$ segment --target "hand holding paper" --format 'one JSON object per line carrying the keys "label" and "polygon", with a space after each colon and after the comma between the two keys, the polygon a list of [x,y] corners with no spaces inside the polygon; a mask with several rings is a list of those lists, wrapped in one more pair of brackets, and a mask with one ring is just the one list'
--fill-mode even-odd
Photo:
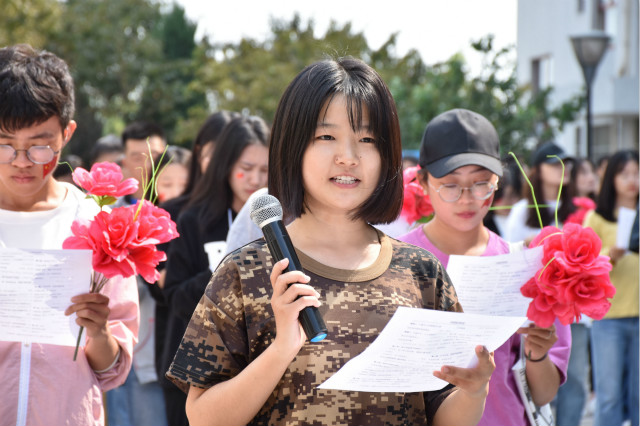
{"label": "hand holding paper", "polygon": [[349,361],[335,374],[318,387],[322,389],[333,389],[374,392],[418,392],[442,389],[448,383],[432,375],[434,371],[446,365],[465,368],[476,364],[475,347],[479,344],[486,346],[491,352],[503,344],[519,327],[525,321],[525,317],[499,317],[403,307],[399,307],[389,322],[375,341],[362,353]]}
{"label": "hand holding paper", "polygon": [[495,369],[495,363],[493,353],[488,350],[485,346],[476,346],[475,351],[478,362],[476,366],[469,368],[464,368],[452,366],[445,366],[439,371],[434,371],[434,376],[442,380],[454,385],[471,396],[485,398],[489,390],[488,384],[492,374]]}

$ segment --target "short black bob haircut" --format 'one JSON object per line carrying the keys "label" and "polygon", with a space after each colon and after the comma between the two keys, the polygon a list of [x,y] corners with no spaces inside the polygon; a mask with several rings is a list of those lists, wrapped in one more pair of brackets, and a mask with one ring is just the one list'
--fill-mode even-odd
{"label": "short black bob haircut", "polygon": [[403,201],[401,134],[395,102],[387,86],[377,72],[361,60],[347,57],[334,60],[323,60],[305,67],[287,87],[278,105],[272,127],[269,155],[269,172],[268,185],[270,194],[279,199],[286,217],[296,218],[305,213],[304,189],[302,175],[302,162],[304,152],[313,139],[320,116],[325,113],[328,104],[337,94],[345,97],[351,126],[355,131],[365,120],[363,113],[368,112],[368,122],[381,158],[381,168],[379,181],[372,195],[352,213],[352,220],[361,219],[371,224],[390,223],[398,217]]}

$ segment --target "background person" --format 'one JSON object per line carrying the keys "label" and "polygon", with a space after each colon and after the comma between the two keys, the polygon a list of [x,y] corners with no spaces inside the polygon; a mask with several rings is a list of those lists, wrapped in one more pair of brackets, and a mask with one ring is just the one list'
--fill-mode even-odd
{"label": "background person", "polygon": [[610,273],[611,282],[616,288],[616,293],[611,302],[611,307],[603,319],[592,323],[591,332],[591,346],[596,406],[594,424],[598,426],[621,426],[628,418],[632,426],[638,425],[639,419],[639,338],[639,274],[640,266],[638,253],[617,246],[617,212],[622,207],[637,210],[639,189],[638,151],[618,151],[610,157],[604,175],[595,210],[587,214],[584,225],[592,228],[602,240],[602,254],[609,256],[613,267]]}
{"label": "background person", "polygon": [[[177,227],[181,237],[170,245],[166,267],[166,279],[163,291],[168,310],[165,341],[160,362],[164,372],[168,369],[187,327],[188,322],[210,279],[212,271],[221,259],[211,261],[207,249],[213,245],[223,254],[228,231],[237,213],[252,193],[267,184],[269,128],[262,118],[237,116],[227,124],[217,140],[210,164],[202,177],[195,186],[188,203],[179,215]],[[164,388],[168,414],[171,425],[184,425],[188,423],[185,411],[186,396],[174,386],[171,388]]]}
{"label": "background person", "polygon": [[[524,185],[525,198],[516,203],[510,211],[506,224],[504,239],[511,242],[524,241],[526,245],[541,231],[541,226],[555,225],[554,217],[559,189],[562,183],[561,199],[558,208],[558,218],[560,226],[568,216],[576,210],[572,200],[574,196],[570,184],[570,174],[572,167],[572,158],[559,146],[551,141],[539,146],[532,156],[529,177],[538,204],[548,206],[539,208],[542,224],[539,222],[533,200],[533,195],[528,185]],[[564,161],[564,175],[562,165],[559,160]],[[547,157],[551,155],[556,157]]]}

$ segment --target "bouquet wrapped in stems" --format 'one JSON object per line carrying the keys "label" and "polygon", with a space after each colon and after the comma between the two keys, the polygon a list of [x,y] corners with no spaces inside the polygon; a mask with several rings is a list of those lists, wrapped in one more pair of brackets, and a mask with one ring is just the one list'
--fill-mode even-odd
{"label": "bouquet wrapped in stems", "polygon": [[[92,251],[92,275],[89,292],[100,292],[109,279],[116,276],[128,277],[140,274],[148,283],[154,283],[160,275],[156,268],[160,262],[166,260],[166,254],[155,247],[159,244],[167,242],[179,236],[175,224],[171,219],[169,213],[155,205],[144,197],[134,205],[105,209],[105,207],[115,203],[118,197],[134,193],[138,188],[138,182],[134,179],[124,180],[120,167],[114,163],[104,162],[93,165],[90,172],[82,168],[77,168],[72,175],[74,182],[87,193],[87,198],[93,198],[102,210],[91,220],[76,219],[71,226],[72,235],[63,242],[63,249],[87,249]],[[78,336],[74,357],[76,359],[83,329],[81,326]],[[146,184],[145,195],[153,186],[153,180],[156,174],[154,169],[152,180]]]}
{"label": "bouquet wrapped in stems", "polygon": [[[560,199],[561,183],[555,215],[555,226],[543,226],[533,188],[525,173],[522,174],[531,188],[535,207],[540,221],[541,231],[529,244],[530,248],[543,246],[543,267],[528,281],[521,288],[521,293],[526,297],[532,298],[526,316],[537,325],[544,328],[550,327],[557,317],[562,324],[567,325],[579,320],[583,314],[598,320],[603,318],[611,306],[609,299],[615,295],[615,288],[610,282],[609,272],[612,268],[608,257],[600,254],[602,244],[600,239],[593,229],[583,227],[579,218],[566,222],[561,230],[558,225],[557,208]],[[522,172],[522,167],[513,153],[510,153],[515,159]],[[583,208],[587,209],[591,206],[584,204]]]}

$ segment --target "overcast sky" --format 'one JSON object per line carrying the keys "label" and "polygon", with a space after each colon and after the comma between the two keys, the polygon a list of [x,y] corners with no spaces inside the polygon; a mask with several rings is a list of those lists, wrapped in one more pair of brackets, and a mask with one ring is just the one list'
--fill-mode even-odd
{"label": "overcast sky", "polygon": [[479,70],[479,61],[471,53],[470,42],[491,33],[495,35],[496,48],[516,43],[517,11],[517,0],[393,0],[389,1],[373,0],[325,0],[321,1],[289,0],[253,0],[237,1],[176,0],[184,7],[188,18],[198,23],[197,39],[206,33],[212,42],[236,42],[247,36],[262,41],[269,33],[270,18],[290,20],[296,10],[304,21],[313,19],[317,36],[324,34],[331,20],[341,23],[351,22],[353,31],[363,31],[370,46],[375,49],[380,47],[392,33],[399,32],[396,47],[400,56],[412,48],[419,51],[424,61],[428,64],[444,61],[457,52],[462,52],[468,60],[473,72]]}

